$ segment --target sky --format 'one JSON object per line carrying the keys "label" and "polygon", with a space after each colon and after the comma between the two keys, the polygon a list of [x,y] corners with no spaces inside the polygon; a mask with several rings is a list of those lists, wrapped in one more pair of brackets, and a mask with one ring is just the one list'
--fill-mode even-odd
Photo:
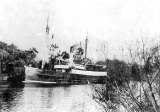
{"label": "sky", "polygon": [[[42,43],[45,36],[45,30],[47,23],[48,12],[49,14],[49,25],[50,29],[49,40],[50,44],[55,43],[63,50],[69,51],[69,47],[74,44],[85,40],[88,31],[88,39],[91,46],[92,44],[92,48],[96,49],[100,46],[99,43],[107,43],[108,55],[111,58],[120,54],[120,49],[133,39],[138,38],[143,34],[148,34],[150,38],[156,37],[158,38],[160,34],[160,0],[0,0],[0,40],[9,44],[13,43],[20,49],[24,50],[33,47],[37,48],[40,53],[42,48]],[[52,34],[54,34],[54,38],[51,40]],[[98,57],[97,56],[95,51],[94,57]]]}

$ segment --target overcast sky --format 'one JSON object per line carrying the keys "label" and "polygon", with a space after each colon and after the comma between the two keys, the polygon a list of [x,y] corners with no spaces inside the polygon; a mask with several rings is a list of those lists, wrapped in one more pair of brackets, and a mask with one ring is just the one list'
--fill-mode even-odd
{"label": "overcast sky", "polygon": [[42,46],[42,38],[44,38],[45,30],[47,22],[48,11],[49,13],[49,19],[50,33],[49,37],[51,38],[51,35],[54,34],[54,38],[50,42],[56,43],[60,46],[62,50],[69,50],[69,46],[74,44],[85,39],[88,31],[88,35],[89,41],[93,45],[99,41],[99,39],[107,41],[110,50],[110,54],[115,55],[118,53],[120,47],[124,46],[124,42],[125,43],[134,38],[138,38],[142,33],[149,33],[150,38],[157,36],[158,37],[160,33],[160,0],[0,0],[0,40],[9,44],[13,43],[21,49],[27,49],[33,47],[33,46],[40,50]]}

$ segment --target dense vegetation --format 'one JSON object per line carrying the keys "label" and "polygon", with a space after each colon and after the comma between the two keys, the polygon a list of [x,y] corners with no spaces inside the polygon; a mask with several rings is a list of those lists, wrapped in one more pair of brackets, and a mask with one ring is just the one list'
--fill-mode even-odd
{"label": "dense vegetation", "polygon": [[0,54],[1,68],[2,72],[8,72],[12,69],[10,68],[17,67],[23,67],[23,66],[28,64],[33,61],[35,60],[33,60],[36,56],[36,55],[38,52],[34,47],[24,51],[17,48],[18,47],[13,44],[9,45],[5,44],[7,43],[1,42],[0,43]]}
{"label": "dense vegetation", "polygon": [[[141,43],[142,47],[137,46],[137,48],[133,47],[135,48],[130,48],[129,49],[129,50],[132,62],[130,63],[129,63],[122,61],[116,59],[112,60],[107,59],[105,62],[106,62],[107,70],[107,75],[106,82],[105,84],[101,86],[97,86],[93,85],[93,89],[95,93],[94,95],[93,93],[93,99],[101,105],[104,110],[104,111],[108,112],[109,111],[116,111],[121,112],[118,107],[123,107],[123,111],[122,112],[134,112],[159,112],[160,110],[160,102],[159,104],[160,98],[160,56],[159,52],[160,50],[160,46],[156,45],[149,47],[145,47],[145,43]],[[134,49],[137,49],[133,52]]]}
{"label": "dense vegetation", "polygon": [[[24,67],[24,65],[31,65],[33,67],[41,68],[42,62],[42,60],[35,60],[36,57],[38,52],[36,49],[36,48],[33,47],[28,50],[24,50],[24,51],[17,48],[18,47],[13,44],[9,45],[5,44],[7,43],[1,42],[0,43],[0,54],[1,68],[2,72],[7,73],[5,72],[10,72],[12,71],[11,68],[16,67]],[[44,64],[44,69],[53,69],[54,67],[53,65],[58,63],[58,60],[55,59],[61,58],[65,60],[65,59],[69,59],[69,55],[65,50],[64,52],[60,52],[55,55],[51,55],[49,59],[49,62]]]}

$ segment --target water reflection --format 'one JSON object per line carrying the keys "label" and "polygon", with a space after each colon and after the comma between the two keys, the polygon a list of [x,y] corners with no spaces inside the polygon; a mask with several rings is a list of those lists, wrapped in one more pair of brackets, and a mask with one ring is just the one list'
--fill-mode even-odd
{"label": "water reflection", "polygon": [[14,86],[16,85],[10,85],[2,91],[1,92],[0,96],[1,102],[3,109],[3,111],[8,111],[12,110],[13,107],[19,103],[18,101],[20,100],[23,93],[22,94],[24,85],[23,84],[21,85],[22,84],[18,85]]}
{"label": "water reflection", "polygon": [[99,112],[95,106],[95,102],[88,96],[88,92],[90,92],[90,86],[88,85],[82,85],[62,86],[48,86],[46,87],[38,85],[24,85],[26,86],[16,87],[9,87],[3,92],[1,96],[2,100],[2,110],[0,111],[14,112],[83,112]]}
{"label": "water reflection", "polygon": [[41,89],[40,93],[41,91],[41,102],[42,106],[40,107],[45,108],[51,108],[53,104],[53,101],[52,100],[54,95],[53,92],[53,88],[50,88],[46,89]]}

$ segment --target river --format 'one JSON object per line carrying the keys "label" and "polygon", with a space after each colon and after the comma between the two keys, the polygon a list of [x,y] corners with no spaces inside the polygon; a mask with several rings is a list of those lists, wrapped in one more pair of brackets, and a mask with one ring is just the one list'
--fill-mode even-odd
{"label": "river", "polygon": [[30,84],[23,84],[20,86],[13,87],[11,86],[1,88],[0,102],[1,107],[0,105],[1,112],[101,112],[102,110],[98,105],[91,97],[91,96],[93,92],[91,89],[91,85],[80,85],[60,86],[49,86]]}

